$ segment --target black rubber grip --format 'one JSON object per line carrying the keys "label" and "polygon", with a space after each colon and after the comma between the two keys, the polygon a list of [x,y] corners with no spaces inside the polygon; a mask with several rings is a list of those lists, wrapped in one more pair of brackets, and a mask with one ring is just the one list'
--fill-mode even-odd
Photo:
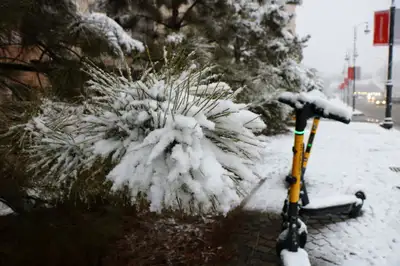
{"label": "black rubber grip", "polygon": [[325,114],[323,109],[316,107],[313,103],[314,107],[314,112],[316,116],[318,116],[329,119],[333,120],[347,124],[348,124],[352,121],[351,120],[341,116],[335,114],[331,114],[327,115]]}
{"label": "black rubber grip", "polygon": [[295,105],[296,104],[292,102],[294,101],[291,101],[283,97],[279,97],[278,100],[278,101],[282,103],[290,106],[295,109],[297,109]]}

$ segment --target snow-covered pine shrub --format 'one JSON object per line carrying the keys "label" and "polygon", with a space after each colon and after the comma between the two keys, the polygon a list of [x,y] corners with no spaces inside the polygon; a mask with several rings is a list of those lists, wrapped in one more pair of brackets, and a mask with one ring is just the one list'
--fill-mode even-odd
{"label": "snow-covered pine shrub", "polygon": [[32,161],[31,168],[36,176],[51,183],[56,187],[77,182],[84,171],[100,171],[103,164],[111,160],[112,166],[105,178],[113,183],[113,189],[117,190],[128,187],[134,203],[144,198],[149,201],[151,211],[159,211],[166,209],[178,210],[188,213],[208,213],[212,212],[225,213],[240,203],[241,200],[259,180],[259,176],[252,170],[252,164],[259,159],[263,150],[263,144],[253,133],[264,129],[265,125],[257,115],[247,110],[245,105],[232,102],[230,88],[224,83],[213,83],[212,67],[198,68],[194,65],[174,72],[170,63],[166,62],[163,68],[157,72],[150,68],[138,81],[130,81],[126,78],[105,72],[89,63],[86,69],[91,78],[87,86],[88,99],[79,105],[58,102],[50,99],[43,101],[40,114],[34,117],[24,126],[25,134],[25,149]]}

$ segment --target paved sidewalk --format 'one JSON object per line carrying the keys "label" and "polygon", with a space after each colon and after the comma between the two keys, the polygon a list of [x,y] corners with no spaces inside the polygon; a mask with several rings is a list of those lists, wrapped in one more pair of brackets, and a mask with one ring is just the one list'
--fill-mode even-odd
{"label": "paved sidewalk", "polygon": [[[278,266],[279,262],[275,250],[276,238],[280,231],[280,227],[281,219],[279,213],[252,211],[243,213],[244,219],[240,219],[240,223],[232,239],[235,243],[236,249],[240,256],[233,261],[230,265],[241,266]],[[311,256],[311,263],[316,266],[323,265],[322,263],[329,263],[327,265],[339,265],[328,254],[318,252],[321,249],[326,248],[330,249],[334,248],[334,243],[329,242],[329,237],[325,237],[324,227],[331,231],[342,223],[346,223],[347,217],[343,216],[325,216],[323,217],[316,217],[310,218],[304,217],[307,224],[309,233],[306,247]]]}

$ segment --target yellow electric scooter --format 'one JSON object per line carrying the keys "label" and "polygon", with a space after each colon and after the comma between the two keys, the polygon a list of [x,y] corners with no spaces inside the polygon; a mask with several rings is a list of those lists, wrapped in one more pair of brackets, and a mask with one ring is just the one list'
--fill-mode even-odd
{"label": "yellow electric scooter", "polygon": [[[345,116],[338,108],[330,108],[329,103],[322,99],[318,101],[314,98],[308,98],[304,95],[300,94],[286,92],[279,97],[279,101],[294,108],[296,117],[292,167],[291,176],[286,178],[289,184],[288,196],[284,203],[282,214],[282,231],[277,241],[276,249],[277,253],[281,258],[283,265],[287,266],[298,265],[310,265],[308,259],[308,255],[303,249],[307,240],[307,230],[306,226],[299,218],[301,214],[307,214],[309,215],[334,212],[345,213],[356,215],[360,213],[365,198],[365,194],[359,190],[355,195],[346,195],[342,197],[335,196],[336,201],[332,197],[309,204],[304,182],[304,175],[311,149],[313,140],[317,129],[320,117],[326,118],[338,121],[346,124],[350,124],[350,118]],[[304,146],[304,134],[308,119],[315,118],[307,149]]]}
{"label": "yellow electric scooter", "polygon": [[[329,214],[334,215],[338,214],[343,215],[347,215],[351,218],[355,218],[361,214],[362,203],[355,206],[351,203],[355,200],[353,195],[341,195],[341,197],[344,201],[340,204],[332,198],[338,198],[338,196],[328,197],[325,198],[324,202],[329,201],[333,203],[328,204],[324,204],[322,206],[321,202],[310,204],[310,201],[306,187],[305,178],[305,174],[308,162],[315,137],[319,125],[320,117],[316,116],[313,120],[311,131],[308,140],[307,145],[303,154],[302,164],[301,179],[301,185],[300,198],[301,202],[299,212],[300,216],[304,214],[308,216],[319,216],[325,214]],[[361,191],[356,191],[355,196],[363,201],[366,199],[365,193]],[[290,185],[294,180],[292,176],[288,175],[286,178],[286,182]]]}

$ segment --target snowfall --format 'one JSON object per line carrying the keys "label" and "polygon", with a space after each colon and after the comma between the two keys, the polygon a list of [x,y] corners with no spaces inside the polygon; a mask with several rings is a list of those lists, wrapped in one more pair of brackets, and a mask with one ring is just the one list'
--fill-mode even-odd
{"label": "snowfall", "polygon": [[[322,120],[317,133],[307,171],[306,176],[311,202],[317,202],[319,197],[349,195],[361,189],[366,193],[367,199],[364,204],[364,212],[361,217],[329,225],[318,230],[320,237],[316,237],[321,245],[315,245],[308,243],[305,248],[313,262],[317,260],[316,266],[340,265],[345,266],[367,266],[371,265],[388,266],[400,265],[400,254],[397,253],[400,248],[400,174],[389,169],[393,167],[400,167],[400,132],[396,130],[386,130],[373,123],[353,122],[348,125],[337,122]],[[267,142],[267,152],[261,163],[257,165],[258,170],[264,173],[267,180],[247,203],[247,208],[265,211],[280,212],[286,192],[283,179],[289,171],[291,164],[291,150],[293,138],[291,134],[265,138]],[[5,215],[12,211],[4,206],[0,210],[0,214]],[[310,124],[305,132],[309,132]]]}

